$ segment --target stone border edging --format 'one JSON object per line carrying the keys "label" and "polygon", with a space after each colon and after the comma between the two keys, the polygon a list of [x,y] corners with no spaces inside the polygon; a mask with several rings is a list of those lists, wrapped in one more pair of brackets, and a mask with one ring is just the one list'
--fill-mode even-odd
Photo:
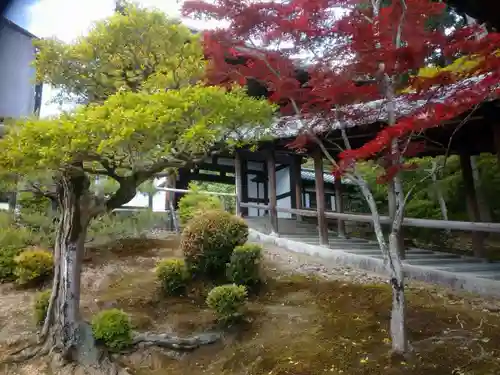
{"label": "stone border edging", "polygon": [[[308,244],[272,235],[268,235],[249,228],[249,240],[272,244],[286,249],[293,252],[306,254],[326,259],[342,266],[348,266],[383,275],[387,274],[383,260],[358,254],[350,253],[341,250],[333,249],[322,246]],[[404,264],[405,276],[411,279],[444,286],[455,290],[475,293],[484,296],[489,296],[500,297],[500,281],[476,277],[472,275],[454,273],[429,267]]]}

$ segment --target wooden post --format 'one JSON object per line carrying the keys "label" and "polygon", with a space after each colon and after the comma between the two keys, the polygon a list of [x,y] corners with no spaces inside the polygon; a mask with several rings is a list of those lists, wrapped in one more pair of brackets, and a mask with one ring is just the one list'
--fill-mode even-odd
{"label": "wooden post", "polygon": [[267,159],[268,178],[269,184],[269,213],[272,230],[274,234],[278,234],[278,220],[276,206],[277,208],[277,196],[276,165],[275,156],[273,151],[269,151]]}
{"label": "wooden post", "polygon": [[[302,209],[302,182],[301,171],[302,167],[301,166],[302,156],[296,157],[292,166],[292,178],[294,193],[294,209]],[[297,221],[302,221],[302,216],[296,214],[295,217]]]}
{"label": "wooden post", "polygon": [[314,158],[315,180],[315,186],[317,207],[318,227],[319,233],[320,245],[328,246],[328,231],[325,214],[325,200],[323,172],[323,162],[322,153],[319,151],[314,153],[313,158]]}
{"label": "wooden post", "polygon": [[234,164],[235,168],[235,179],[236,201],[236,215],[238,216],[242,216],[241,208],[240,204],[242,201],[243,194],[242,191],[242,177],[241,158],[238,152],[235,152]]}
{"label": "wooden post", "polygon": [[[339,178],[335,177],[334,183],[335,193],[335,204],[336,212],[342,213],[344,204],[343,206],[342,184],[340,176]],[[346,237],[345,223],[342,219],[337,219],[337,232],[339,237]]]}
{"label": "wooden post", "polygon": [[[473,173],[469,154],[464,153],[460,153],[460,161],[466,197],[466,202],[470,221],[475,222],[480,222],[480,213],[474,183]],[[485,258],[486,255],[484,247],[484,233],[472,232],[472,248],[473,252],[476,257]]]}
{"label": "wooden post", "polygon": [[17,193],[15,192],[11,192],[7,193],[8,197],[8,200],[9,210],[13,212],[15,211],[17,203]]}
{"label": "wooden post", "polygon": [[148,206],[149,210],[153,211],[153,197],[154,199],[153,193],[149,192],[148,195]]}
{"label": "wooden post", "polygon": [[[177,221],[175,215],[175,192],[166,191],[165,194],[165,210],[169,212],[167,227],[169,230],[173,230],[178,231],[177,225]],[[176,175],[173,173],[167,174],[165,186],[168,188],[176,188]]]}
{"label": "wooden post", "polygon": [[[165,195],[165,210],[169,211],[172,202],[172,204],[173,204],[175,200],[175,193],[173,192],[169,192],[167,191]],[[167,175],[165,185],[165,187],[170,188],[176,188],[176,178],[175,174],[171,173],[172,174]]]}

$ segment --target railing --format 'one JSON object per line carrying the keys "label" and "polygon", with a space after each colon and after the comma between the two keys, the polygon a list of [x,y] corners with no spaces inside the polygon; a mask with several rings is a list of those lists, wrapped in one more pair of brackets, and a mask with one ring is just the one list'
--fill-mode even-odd
{"label": "railing", "polygon": [[[428,219],[412,218],[403,218],[403,226],[436,229],[442,229],[468,231],[495,233],[500,233],[500,223],[472,222]],[[326,211],[324,216],[329,219],[334,219],[347,221],[372,223],[374,218],[369,214],[345,213]],[[296,209],[280,207],[276,207],[276,211],[294,214],[299,216],[312,217],[318,217],[318,212],[313,209]],[[241,207],[257,208],[268,211],[271,210],[270,205],[250,203],[240,203]],[[381,224],[390,224],[391,220],[389,216],[383,215],[379,217]]]}

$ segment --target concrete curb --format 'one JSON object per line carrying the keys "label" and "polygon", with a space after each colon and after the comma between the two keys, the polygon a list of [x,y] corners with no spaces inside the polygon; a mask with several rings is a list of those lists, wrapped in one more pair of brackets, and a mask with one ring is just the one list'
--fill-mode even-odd
{"label": "concrete curb", "polygon": [[[249,240],[264,243],[269,243],[286,249],[293,252],[302,253],[321,258],[342,266],[348,266],[383,275],[387,274],[383,260],[362,255],[350,253],[341,250],[333,249],[322,246],[307,244],[285,238],[264,234],[253,229],[249,229]],[[404,265],[405,276],[411,279],[441,285],[455,290],[468,292],[486,296],[500,297],[500,281],[480,278],[470,274],[466,274],[454,273],[423,266],[417,266],[406,263]]]}

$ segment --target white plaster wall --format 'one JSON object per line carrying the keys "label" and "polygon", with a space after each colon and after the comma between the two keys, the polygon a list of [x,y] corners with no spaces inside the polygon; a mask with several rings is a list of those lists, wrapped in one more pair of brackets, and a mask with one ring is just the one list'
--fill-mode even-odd
{"label": "white plaster wall", "polygon": [[247,164],[247,170],[262,171],[264,170],[264,163],[248,161]]}
{"label": "white plaster wall", "polygon": [[[263,198],[264,194],[263,189],[258,185],[263,185],[256,182],[252,181],[256,176],[255,174],[249,173],[247,175],[247,185],[248,197],[251,198]],[[259,216],[263,216],[264,215],[264,211],[256,208],[248,208],[248,216],[253,217]]]}
{"label": "white plaster wall", "polygon": [[332,212],[333,211],[337,211],[335,197],[334,195],[330,197],[331,201]]}
{"label": "white plaster wall", "polygon": [[35,71],[31,64],[34,59],[34,47],[30,37],[14,29],[0,19],[0,117],[9,117],[18,118],[32,115],[34,111],[34,106],[35,96],[33,80],[35,76]]}
{"label": "white plaster wall", "polygon": [[[166,192],[162,191],[158,191],[153,197],[153,212],[165,212],[165,206]],[[144,194],[138,193],[133,199],[124,205],[125,206],[144,207],[148,207],[148,201],[149,203],[148,195]],[[164,177],[160,178],[155,178],[154,182],[157,187],[161,183],[165,181]]]}
{"label": "white plaster wall", "polygon": [[[308,187],[304,188],[305,193],[306,192],[310,192],[315,194],[316,190],[314,188],[310,187]],[[335,192],[334,189],[329,188],[325,188],[325,193],[332,194],[336,193]]]}
{"label": "white plaster wall", "polygon": [[[276,185],[277,195],[289,193],[291,192],[290,175],[290,167],[286,167],[281,169],[276,172]],[[287,197],[283,198],[277,200],[277,207],[282,208],[292,208],[292,202],[291,195]],[[290,218],[293,216],[289,213],[285,212],[278,212],[278,218]]]}
{"label": "white plaster wall", "polygon": [[289,167],[284,167],[286,168],[281,169],[276,172],[277,194],[278,195],[282,194],[289,193],[291,189],[290,186],[290,171]]}
{"label": "white plaster wall", "polygon": [[310,200],[310,196],[307,194],[303,195],[305,196],[305,208],[309,208],[311,207]]}

